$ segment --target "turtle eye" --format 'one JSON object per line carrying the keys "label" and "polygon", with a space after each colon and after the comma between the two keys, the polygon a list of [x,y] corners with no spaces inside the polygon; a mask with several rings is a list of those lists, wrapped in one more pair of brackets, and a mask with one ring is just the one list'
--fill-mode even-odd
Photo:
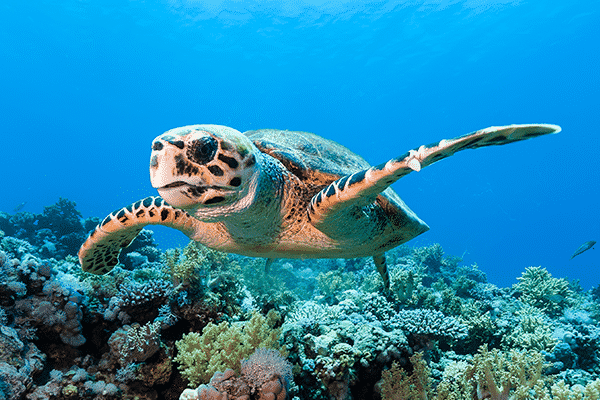
{"label": "turtle eye", "polygon": [[205,164],[213,159],[216,153],[218,146],[218,142],[214,138],[210,137],[204,137],[199,139],[192,142],[189,147],[187,151],[187,155],[189,159],[201,165]]}

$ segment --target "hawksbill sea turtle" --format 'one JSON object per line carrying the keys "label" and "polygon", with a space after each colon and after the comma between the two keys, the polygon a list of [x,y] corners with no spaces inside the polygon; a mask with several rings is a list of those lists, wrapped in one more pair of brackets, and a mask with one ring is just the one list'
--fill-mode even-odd
{"label": "hawksbill sea turtle", "polygon": [[108,273],[117,263],[120,251],[131,243],[144,226],[151,224],[172,227],[212,249],[249,256],[267,258],[267,266],[275,258],[341,258],[372,257],[386,288],[390,288],[384,253],[389,250],[427,231],[429,227],[410,209],[389,186],[397,180],[462,150],[494,145],[502,145],[560,131],[560,126],[545,124],[529,124],[486,128],[457,138],[421,146],[380,165],[371,166],[361,157],[339,144],[311,133],[268,129],[250,131],[243,133],[229,127],[216,125],[191,125],[170,130],[153,140],[150,162],[151,182],[161,197],[148,197],[111,213],[91,233],[79,251],[79,257],[83,270],[96,274]]}

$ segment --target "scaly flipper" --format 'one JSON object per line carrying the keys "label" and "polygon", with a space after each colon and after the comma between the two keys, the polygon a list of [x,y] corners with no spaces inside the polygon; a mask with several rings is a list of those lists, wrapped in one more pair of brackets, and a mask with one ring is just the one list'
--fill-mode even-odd
{"label": "scaly flipper", "polygon": [[316,227],[327,226],[327,219],[337,219],[340,213],[344,212],[353,206],[362,206],[372,203],[380,193],[396,181],[409,173],[430,165],[459,151],[494,145],[502,145],[547,134],[560,132],[561,128],[555,125],[545,124],[533,124],[529,125],[514,125],[487,128],[453,139],[445,140],[425,146],[424,145],[388,162],[348,175],[333,182],[318,193],[312,198],[309,208],[309,216],[312,224]]}
{"label": "scaly flipper", "polygon": [[116,211],[107,216],[93,231],[79,250],[79,259],[83,270],[95,274],[104,274],[110,271],[118,262],[118,257],[122,248],[129,246],[145,225],[158,224],[168,226],[180,230],[189,237],[193,235],[196,230],[195,225],[201,223],[185,211],[171,207],[160,197],[151,196]]}

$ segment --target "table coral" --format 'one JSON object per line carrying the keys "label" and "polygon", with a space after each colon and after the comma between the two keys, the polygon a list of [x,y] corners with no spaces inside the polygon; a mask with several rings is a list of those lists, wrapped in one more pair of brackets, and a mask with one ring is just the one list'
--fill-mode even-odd
{"label": "table coral", "polygon": [[443,313],[435,310],[425,309],[418,309],[416,310],[401,310],[395,314],[393,318],[388,321],[384,321],[384,326],[396,329],[400,329],[417,341],[423,343],[435,340],[443,340],[448,342],[452,342],[458,340],[467,336],[468,329],[466,325],[462,323],[453,317],[444,315]]}

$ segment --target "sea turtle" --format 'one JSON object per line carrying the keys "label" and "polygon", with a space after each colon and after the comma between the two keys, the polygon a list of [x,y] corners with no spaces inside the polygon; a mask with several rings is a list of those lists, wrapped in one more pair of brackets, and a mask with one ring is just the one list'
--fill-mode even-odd
{"label": "sea turtle", "polygon": [[371,166],[361,157],[339,144],[311,133],[268,129],[250,131],[243,133],[229,127],[216,125],[191,125],[170,130],[153,140],[150,161],[151,185],[158,190],[160,197],[148,197],[111,213],[95,228],[79,251],[79,257],[83,270],[96,274],[105,274],[117,264],[120,251],[131,243],[145,225],[152,224],[165,225],[179,230],[190,238],[213,249],[249,256],[267,258],[267,263],[276,258],[350,258],[372,256],[387,289],[390,283],[383,253],[427,231],[429,227],[412,211],[389,186],[400,178],[462,150],[492,145],[501,145],[561,131],[559,126],[546,124],[529,124],[486,128],[457,138],[421,146],[380,165]]}

